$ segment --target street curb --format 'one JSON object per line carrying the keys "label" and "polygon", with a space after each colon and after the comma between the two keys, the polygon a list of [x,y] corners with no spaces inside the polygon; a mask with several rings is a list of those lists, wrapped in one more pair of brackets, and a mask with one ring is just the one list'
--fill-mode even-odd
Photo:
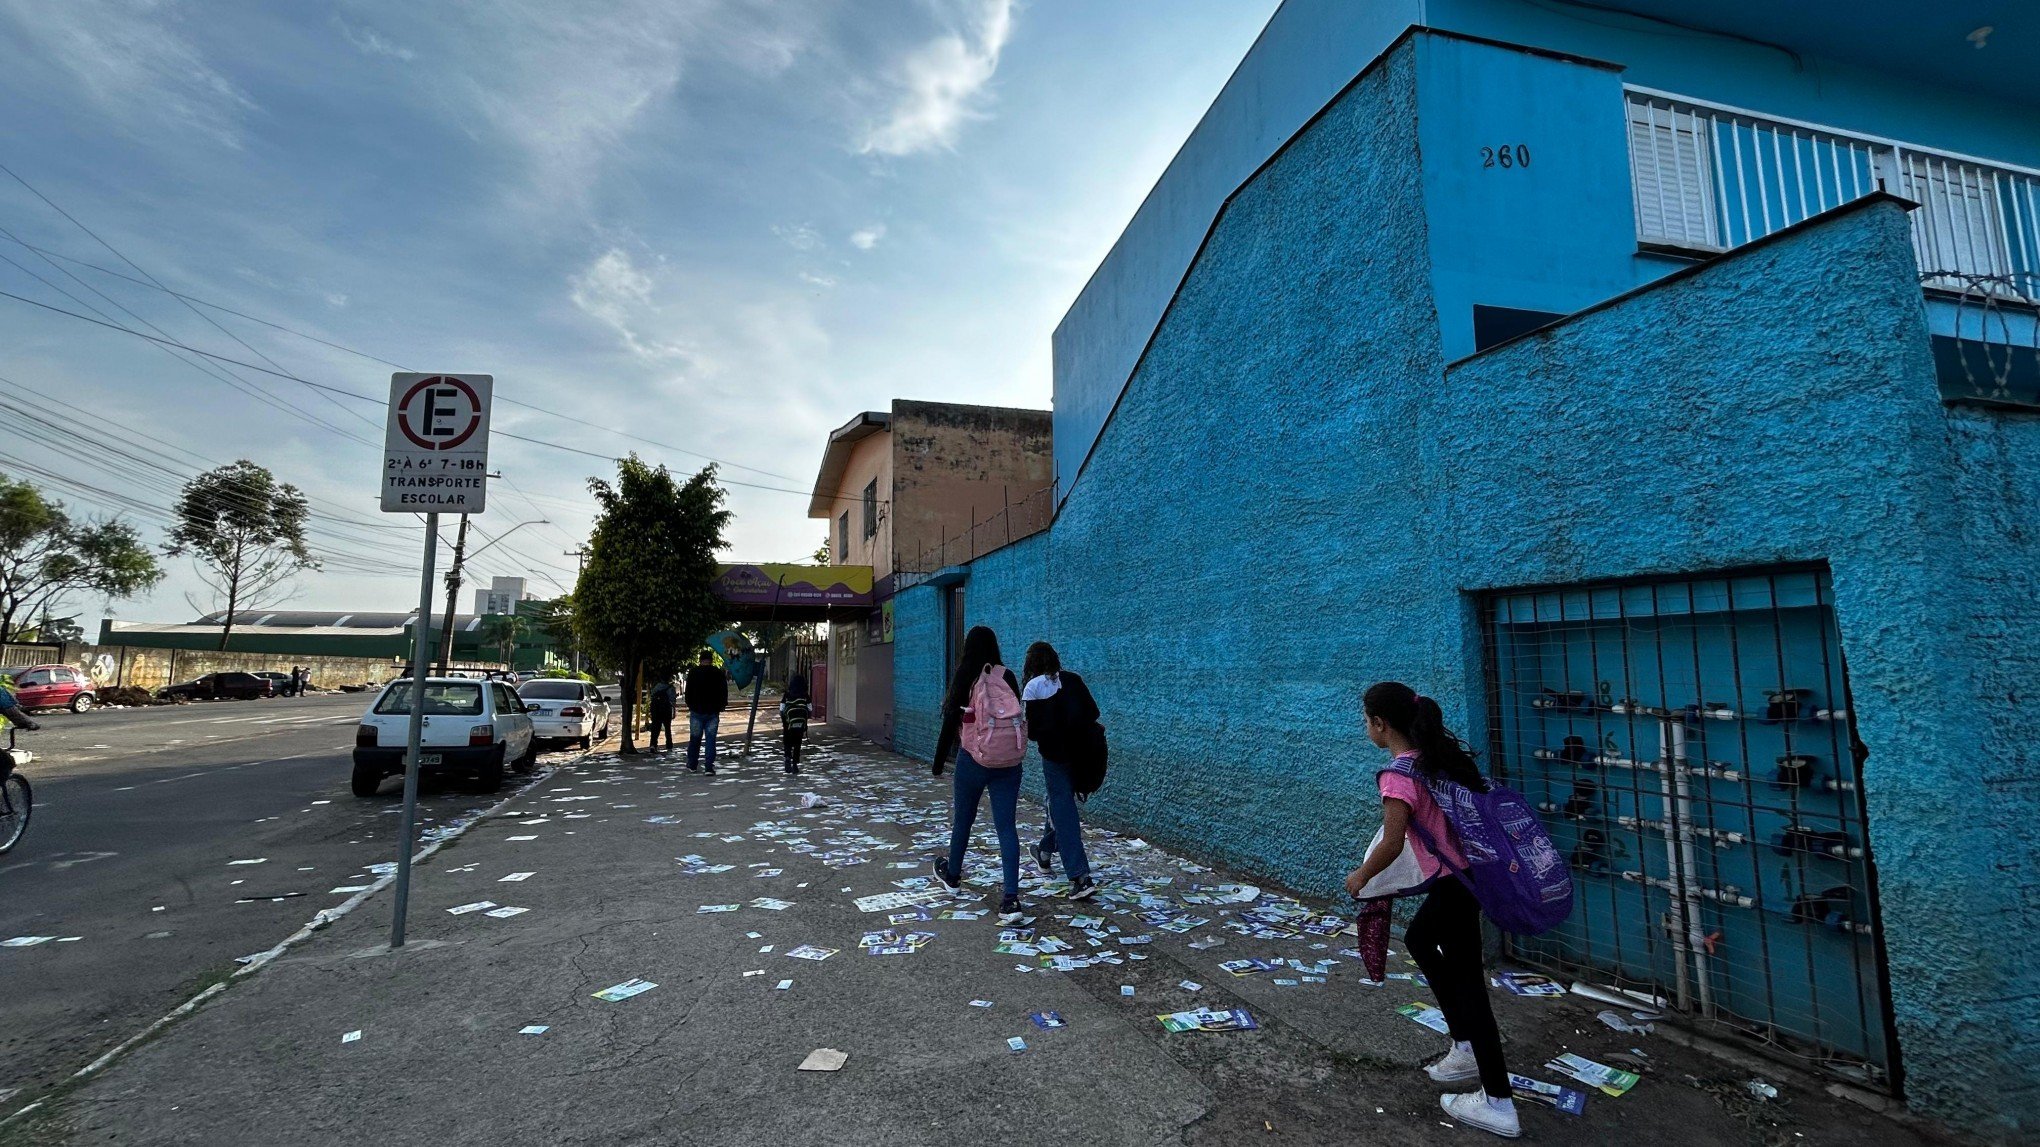
{"label": "street curb", "polygon": [[[192,1013],[203,1003],[226,990],[236,980],[253,973],[363,905],[378,892],[394,883],[395,874],[380,876],[366,888],[335,907],[320,910],[303,926],[269,949],[248,957],[228,978],[210,986],[70,1075],[61,1086],[75,1085],[90,1078],[170,1024]],[[471,827],[501,812],[561,770],[595,754],[591,751],[533,774],[530,783],[491,806],[451,824],[443,834],[413,854],[413,864],[426,860],[447,844],[461,838]],[[0,1118],[0,1128],[43,1106],[42,1098]]]}

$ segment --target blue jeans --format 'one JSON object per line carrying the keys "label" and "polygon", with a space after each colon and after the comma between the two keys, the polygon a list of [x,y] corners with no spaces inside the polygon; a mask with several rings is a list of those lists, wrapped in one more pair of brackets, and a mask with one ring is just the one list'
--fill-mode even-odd
{"label": "blue jeans", "polygon": [[720,713],[700,713],[690,712],[690,736],[687,752],[687,764],[690,769],[696,767],[705,741],[707,767],[714,768],[716,753],[716,741],[720,717]]}
{"label": "blue jeans", "polygon": [[1040,843],[1041,851],[1049,853],[1060,853],[1065,873],[1074,884],[1090,876],[1090,868],[1083,841],[1079,811],[1066,765],[1043,757],[1043,774],[1047,798],[1048,819]]}
{"label": "blue jeans", "polygon": [[1017,827],[1017,803],[1022,771],[1021,767],[990,769],[978,764],[967,752],[959,749],[955,762],[953,788],[954,806],[951,842],[947,863],[949,872],[961,878],[965,853],[981,799],[988,791],[1003,867],[1003,896],[1017,897],[1019,889],[1019,849]]}

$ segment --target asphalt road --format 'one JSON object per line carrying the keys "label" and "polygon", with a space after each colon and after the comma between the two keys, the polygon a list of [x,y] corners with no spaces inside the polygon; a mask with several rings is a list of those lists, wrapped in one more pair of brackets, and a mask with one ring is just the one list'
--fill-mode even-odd
{"label": "asphalt road", "polygon": [[[38,715],[43,731],[18,735],[38,758],[24,771],[35,787],[34,815],[23,842],[0,860],[0,938],[55,936],[33,946],[0,948],[0,1098],[24,1099],[65,1077],[231,971],[237,958],[265,950],[350,893],[331,891],[370,883],[366,866],[394,860],[401,782],[391,779],[374,800],[349,793],[350,749],[367,694],[335,694],[304,698]],[[527,779],[512,776],[502,794],[486,795],[429,782],[421,787],[420,826],[429,828],[497,802]],[[361,911],[389,913],[390,899],[378,896]]]}

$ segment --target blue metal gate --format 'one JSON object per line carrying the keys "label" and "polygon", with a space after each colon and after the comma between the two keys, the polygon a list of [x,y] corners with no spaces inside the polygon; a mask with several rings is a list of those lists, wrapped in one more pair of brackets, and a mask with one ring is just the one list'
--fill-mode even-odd
{"label": "blue metal gate", "polygon": [[1828,576],[1820,569],[1673,581],[1627,582],[1497,594],[1488,599],[1491,753],[1502,775],[1545,811],[1555,840],[1571,857],[1579,894],[1573,916],[1553,933],[1513,943],[1517,955],[1534,964],[1589,973],[1656,995],[1697,1020],[1727,1025],[1863,1083],[1889,1086],[1891,1047],[1875,886],[1860,788],[1863,748],[1854,735]]}

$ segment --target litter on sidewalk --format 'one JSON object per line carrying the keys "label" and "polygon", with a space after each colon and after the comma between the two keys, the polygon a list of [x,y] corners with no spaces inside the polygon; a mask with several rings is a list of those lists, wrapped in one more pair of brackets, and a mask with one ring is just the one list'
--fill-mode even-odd
{"label": "litter on sidewalk", "polygon": [[530,1025],[520,1029],[519,1034],[526,1035],[539,1035],[544,1033],[549,1030],[549,1025]]}
{"label": "litter on sidewalk", "polygon": [[449,914],[459,915],[482,911],[496,907],[494,902],[485,900],[462,905],[446,909]]}
{"label": "litter on sidewalk", "polygon": [[615,1002],[627,999],[657,987],[656,983],[638,978],[629,980],[598,991],[592,994],[594,998]]}
{"label": "litter on sidewalk", "polygon": [[1246,1008],[1220,1009],[1200,1009],[1157,1015],[1156,1017],[1168,1032],[1200,1031],[1209,1032],[1258,1030],[1259,1024]]}
{"label": "litter on sidewalk", "polygon": [[792,958],[815,961],[825,960],[837,953],[837,949],[821,947],[813,945],[804,944],[788,951],[786,955]]}
{"label": "litter on sidewalk", "polygon": [[1584,1114],[1586,1102],[1585,1094],[1577,1090],[1535,1080],[1512,1073],[1509,1077],[1512,1091],[1516,1098],[1549,1106],[1566,1114],[1577,1116]]}
{"label": "litter on sidewalk", "polygon": [[1533,973],[1515,972],[1500,972],[1494,978],[1494,984],[1515,995],[1530,997],[1561,997],[1567,994],[1567,987],[1547,977]]}
{"label": "litter on sidewalk", "polygon": [[1545,1064],[1546,1068],[1597,1088],[1612,1097],[1620,1097],[1641,1081],[1639,1075],[1592,1061],[1573,1053],[1563,1053]]}
{"label": "litter on sidewalk", "polygon": [[359,1041],[363,1035],[362,1029],[355,1029],[342,1035],[341,1042],[345,1044]]}
{"label": "litter on sidewalk", "polygon": [[819,1048],[812,1050],[797,1068],[801,1071],[810,1071],[833,1072],[841,1069],[847,1061],[847,1053],[835,1049]]}

